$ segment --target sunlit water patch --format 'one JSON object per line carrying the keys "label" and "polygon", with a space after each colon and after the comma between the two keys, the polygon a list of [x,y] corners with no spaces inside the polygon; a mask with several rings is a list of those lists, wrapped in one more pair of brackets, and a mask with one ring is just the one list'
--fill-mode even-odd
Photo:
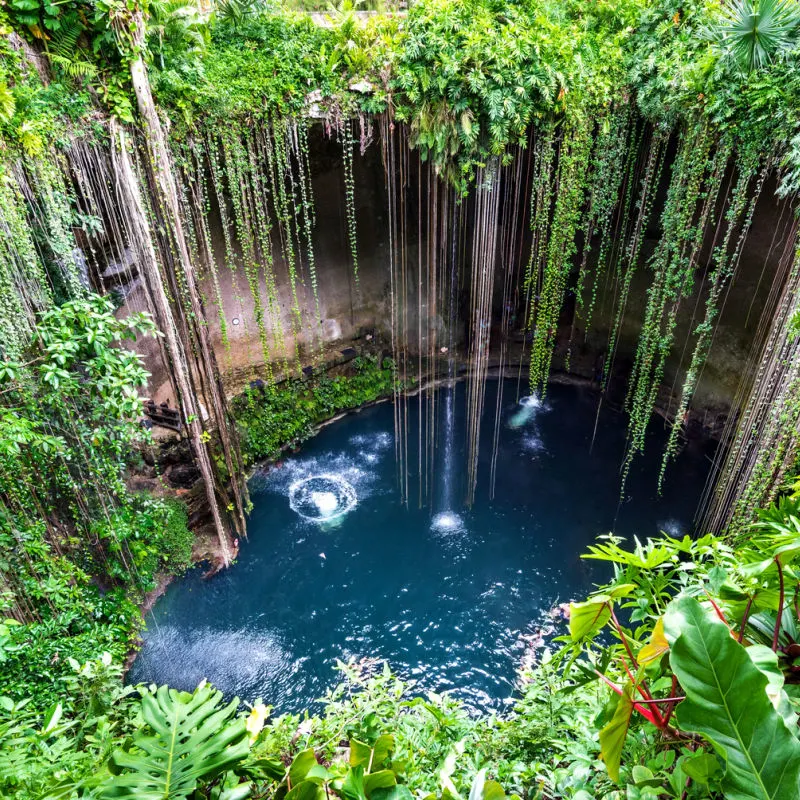
{"label": "sunlit water patch", "polygon": [[533,398],[515,402],[516,382],[510,381],[504,392],[494,500],[488,494],[496,387],[488,385],[476,501],[472,508],[463,507],[466,448],[463,386],[442,403],[429,504],[421,506],[414,491],[427,480],[416,471],[417,403],[409,404],[409,501],[403,505],[398,494],[392,407],[385,403],[328,426],[298,454],[256,472],[250,485],[254,507],[237,565],[206,582],[198,568],[170,586],[149,617],[144,646],[131,671],[130,681],[164,682],[189,690],[204,676],[231,695],[251,701],[259,697],[280,711],[297,711],[311,704],[336,682],[335,659],[374,657],[387,659],[393,668],[425,689],[454,692],[476,707],[496,706],[513,693],[517,667],[534,659],[548,637],[564,631],[563,615],[549,613],[554,606],[585,595],[604,575],[604,566],[579,558],[597,534],[613,530],[624,535],[687,531],[706,476],[705,453],[685,451],[668,473],[662,497],[656,487],[665,433],[655,425],[647,442],[647,456],[634,463],[623,503],[619,505],[619,469],[625,441],[625,418],[604,410],[591,451],[597,395],[574,387],[551,386],[545,404]]}

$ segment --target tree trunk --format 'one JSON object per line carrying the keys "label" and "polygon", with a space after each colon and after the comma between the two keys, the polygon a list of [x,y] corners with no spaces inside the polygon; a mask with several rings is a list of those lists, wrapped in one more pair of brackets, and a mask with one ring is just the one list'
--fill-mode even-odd
{"label": "tree trunk", "polygon": [[[168,244],[162,260],[166,278],[173,287],[173,300],[171,305],[161,281],[159,303],[167,303],[163,311],[169,310],[174,334],[172,346],[181,346],[189,386],[184,390],[192,393],[190,405],[194,410],[183,409],[192,434],[200,463],[207,462],[209,474],[203,473],[221,544],[225,541],[223,554],[227,563],[227,527],[223,524],[218,498],[232,511],[235,530],[245,536],[245,505],[247,501],[246,487],[243,481],[243,468],[234,425],[230,416],[214,352],[210,342],[203,305],[185,233],[176,180],[166,136],[154,103],[145,64],[141,56],[144,49],[144,20],[139,12],[134,17],[135,29],[135,55],[131,63],[131,77],[144,130],[149,172],[154,198],[154,210],[166,233]],[[205,398],[211,419],[215,422],[233,494],[233,501],[229,500],[225,485],[219,478],[204,438],[198,400],[201,396]],[[195,354],[194,371],[189,363],[189,354]],[[174,274],[169,274],[170,260]]]}
{"label": "tree trunk", "polygon": [[195,457],[205,484],[207,497],[219,539],[223,565],[228,566],[231,558],[230,537],[215,492],[216,477],[206,441],[195,390],[191,378],[191,369],[184,344],[179,335],[168,297],[165,291],[158,259],[140,192],[139,185],[131,160],[124,130],[112,123],[112,155],[120,196],[128,213],[129,231],[155,320],[164,337],[163,355],[171,376],[184,423],[192,440]]}

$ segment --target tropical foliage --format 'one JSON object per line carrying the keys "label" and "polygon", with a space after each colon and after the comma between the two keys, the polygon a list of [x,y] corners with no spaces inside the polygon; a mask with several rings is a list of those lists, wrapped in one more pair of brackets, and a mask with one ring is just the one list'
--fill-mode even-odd
{"label": "tropical foliage", "polygon": [[363,356],[356,359],[353,365],[353,374],[330,377],[324,374],[304,380],[291,380],[276,386],[252,387],[238,401],[233,411],[241,430],[244,455],[249,462],[267,458],[275,459],[285,447],[296,447],[312,435],[314,426],[345,410],[354,409],[393,393],[397,379],[394,366],[389,358],[379,365],[376,357]]}
{"label": "tropical foliage", "polygon": [[0,698],[0,726],[4,739],[0,785],[7,797],[221,797],[334,796],[347,800],[518,796],[534,798],[782,798],[795,796],[800,784],[797,673],[796,560],[800,553],[798,500],[789,498],[763,514],[749,541],[736,546],[714,537],[676,539],[665,536],[626,548],[617,537],[601,538],[585,557],[611,563],[615,577],[584,601],[572,603],[568,627],[521,672],[519,695],[510,711],[478,717],[448,695],[415,696],[414,686],[393,676],[387,666],[368,659],[340,665],[343,681],[326,696],[322,715],[272,715],[260,699],[244,710],[204,683],[191,693],[160,687],[121,688],[110,657],[82,664],[70,658],[71,671],[63,678],[72,703],[55,702],[48,710],[32,710],[30,702]]}
{"label": "tropical foliage", "polygon": [[141,406],[138,391],[147,377],[138,355],[121,344],[154,327],[145,314],[118,320],[110,300],[92,296],[50,309],[39,316],[34,343],[16,361],[6,357],[0,365],[0,614],[8,619],[0,643],[0,676],[6,691],[15,694],[33,683],[41,685],[37,702],[43,704],[60,693],[59,681],[71,658],[95,658],[106,649],[120,660],[141,620],[134,601],[154,587],[157,573],[180,572],[189,565],[191,542],[185,510],[178,503],[132,493],[126,486],[126,469],[135,457],[133,449],[147,442],[147,431],[140,426]]}
{"label": "tropical foliage", "polygon": [[[388,671],[351,663],[319,716],[270,718],[260,700],[247,713],[205,684],[188,693],[165,687],[122,688],[119,668],[141,619],[137,604],[162,573],[180,572],[190,561],[191,537],[181,505],[130,491],[127,472],[149,436],[138,420],[147,371],[130,342],[157,333],[148,315],[121,316],[110,299],[91,294],[83,252],[107,266],[112,249],[123,263],[131,251],[159,315],[173,377],[182,371],[184,404],[203,395],[217,419],[217,469],[207,469],[209,496],[227,497],[223,477],[237,482],[225,400],[195,273],[218,306],[221,349],[231,349],[209,220],[220,222],[224,268],[247,279],[268,381],[238,400],[235,411],[248,461],[275,456],[336,412],[403,390],[394,361],[361,360],[348,376],[274,381],[273,367],[298,375],[299,349],[288,353],[282,330],[302,331],[301,292],[321,318],[313,236],[315,213],[307,112],[342,144],[347,252],[357,280],[359,259],[353,159],[373,138],[371,114],[381,114],[387,137],[398,128],[459,199],[469,198],[477,175],[494,177],[531,151],[529,262],[518,294],[526,296],[532,386],[544,391],[555,355],[563,305],[574,294],[578,321],[588,328],[602,277],[616,290],[605,374],[611,372],[632,281],[647,269],[647,294],[625,404],[632,423],[622,477],[641,448],[675,343],[679,306],[697,293],[698,263],[707,256],[705,308],[684,349],[691,354],[664,463],[672,458],[758,198],[770,177],[784,196],[800,189],[800,72],[797,5],[786,0],[596,0],[466,0],[420,0],[404,15],[359,16],[352,2],[332,10],[325,24],[251,0],[225,0],[206,13],[187,2],[9,0],[0,11],[0,698],[0,792],[11,798],[179,797],[371,800],[545,798],[788,798],[800,795],[798,724],[800,500],[783,497],[751,527],[754,509],[772,500],[797,459],[800,389],[797,327],[800,256],[795,258],[766,337],[766,360],[741,411],[721,486],[739,485],[726,536],[636,541],[631,549],[610,535],[586,556],[613,565],[614,579],[571,609],[569,627],[526,674],[512,711],[477,719],[449,696],[416,697]],[[183,418],[205,467],[213,440],[197,409]],[[291,307],[280,309],[274,260],[280,251]],[[135,104],[146,117],[146,136],[126,135],[136,124]],[[654,225],[660,233],[651,251],[643,243]]]}

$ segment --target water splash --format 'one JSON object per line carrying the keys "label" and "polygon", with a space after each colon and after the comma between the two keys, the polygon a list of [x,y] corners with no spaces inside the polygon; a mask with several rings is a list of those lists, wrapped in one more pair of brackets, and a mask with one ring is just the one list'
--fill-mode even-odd
{"label": "water splash", "polygon": [[658,530],[674,538],[680,538],[686,533],[684,525],[678,520],[674,518],[667,519],[657,523]]}
{"label": "water splash", "polygon": [[521,447],[524,452],[535,455],[541,453],[546,452],[545,446],[541,438],[535,433],[528,433],[523,436],[521,442]]}
{"label": "water splash", "polygon": [[357,504],[356,491],[349,482],[337,475],[317,475],[294,482],[289,488],[289,501],[291,509],[308,521],[322,523],[337,519],[353,509]]}
{"label": "water splash", "polygon": [[457,514],[451,511],[443,511],[434,515],[431,524],[431,531],[438,533],[455,533],[463,531],[465,527],[462,518]]}
{"label": "water splash", "polygon": [[509,419],[508,426],[513,429],[520,428],[533,421],[537,413],[542,407],[542,402],[536,395],[532,395],[521,398],[519,402],[519,408]]}

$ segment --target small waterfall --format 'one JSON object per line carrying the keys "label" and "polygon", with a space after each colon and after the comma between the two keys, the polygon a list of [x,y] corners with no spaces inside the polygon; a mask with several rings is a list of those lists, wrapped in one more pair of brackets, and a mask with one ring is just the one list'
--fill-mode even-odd
{"label": "small waterfall", "polygon": [[[455,431],[455,415],[454,411],[455,401],[455,359],[451,357],[448,360],[448,383],[445,391],[442,460],[441,471],[441,489],[437,510],[432,519],[431,529],[439,533],[458,531],[463,527],[462,518],[454,511]],[[452,341],[452,332],[450,336]]]}
{"label": "small waterfall", "polygon": [[454,359],[450,358],[448,362],[448,385],[446,389],[442,476],[441,506],[443,510],[451,510],[453,505],[453,477],[454,459],[453,455],[455,434],[454,427],[454,400],[455,386],[453,381],[455,368]]}
{"label": "small waterfall", "polygon": [[441,470],[441,491],[436,512],[432,521],[432,530],[442,532],[459,530],[463,525],[461,518],[454,510],[455,428],[455,394],[456,360],[454,356],[455,334],[457,319],[457,289],[458,285],[457,264],[457,246],[456,237],[452,237],[451,266],[448,291],[448,341],[447,384],[445,392],[442,459]]}

